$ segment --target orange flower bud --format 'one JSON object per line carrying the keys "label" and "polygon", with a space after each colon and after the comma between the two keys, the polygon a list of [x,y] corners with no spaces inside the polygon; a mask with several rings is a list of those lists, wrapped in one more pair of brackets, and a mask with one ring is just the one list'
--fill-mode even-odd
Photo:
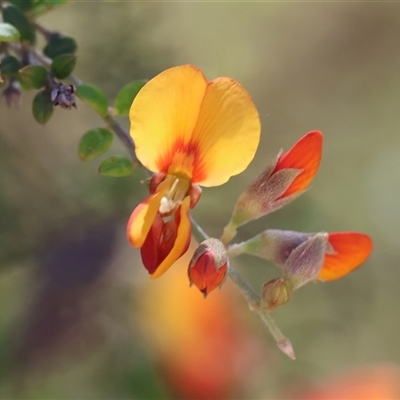
{"label": "orange flower bud", "polygon": [[190,262],[188,270],[188,274],[191,286],[193,284],[202,292],[205,297],[212,291],[223,283],[227,272],[228,257],[225,247],[219,239],[211,238],[202,242],[196,250]]}
{"label": "orange flower bud", "polygon": [[317,172],[320,163],[322,151],[322,133],[318,131],[311,131],[300,139],[288,152],[282,155],[279,152],[278,156],[240,196],[237,201],[234,209],[231,221],[225,229],[222,239],[224,243],[228,243],[234,236],[238,227],[252,220],[259,218],[276,210],[282,207],[303,193],[310,183]]}
{"label": "orange flower bud", "polygon": [[280,267],[294,282],[296,288],[306,283],[310,280],[318,280],[325,281],[338,279],[353,271],[366,261],[372,250],[373,246],[371,238],[366,234],[354,232],[316,233],[304,233],[292,231],[272,230],[267,230],[245,242],[230,246],[228,252],[230,256],[236,256],[243,253],[254,255],[271,261]]}

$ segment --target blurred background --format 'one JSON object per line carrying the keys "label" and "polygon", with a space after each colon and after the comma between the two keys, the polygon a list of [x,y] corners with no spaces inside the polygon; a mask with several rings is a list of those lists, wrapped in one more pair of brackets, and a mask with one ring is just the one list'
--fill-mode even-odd
{"label": "blurred background", "polygon": [[[335,399],[400,398],[400,274],[400,211],[400,9],[396,3],[190,2],[73,2],[51,11],[39,20],[50,29],[75,37],[79,46],[76,74],[83,81],[101,86],[112,102],[121,87],[132,80],[151,77],[170,66],[189,63],[199,66],[209,79],[224,75],[236,79],[251,93],[262,119],[262,141],[250,168],[221,187],[206,189],[193,215],[209,235],[220,237],[238,195],[281,149],[288,149],[309,130],[320,129],[325,137],[322,164],[310,190],[286,208],[241,228],[237,240],[244,240],[267,228],[306,231],[362,231],[372,236],[376,248],[365,265],[339,282],[310,284],[297,291],[291,301],[275,313],[275,320],[296,349],[296,362],[282,355],[257,316],[251,313],[240,293],[229,281],[205,300],[195,288],[188,288],[185,260],[181,261],[159,280],[150,281],[137,252],[125,240],[125,226],[131,211],[146,194],[141,170],[126,178],[109,178],[95,174],[100,161],[80,162],[76,149],[82,133],[103,123],[89,107],[78,101],[78,110],[58,110],[46,126],[38,126],[31,113],[32,92],[24,93],[21,108],[7,108],[3,98],[0,108],[0,397],[40,399]],[[278,268],[264,261],[242,255],[234,264],[258,291],[266,280],[279,276]],[[116,140],[109,154],[126,154],[124,149]],[[127,118],[119,121],[128,128]]]}

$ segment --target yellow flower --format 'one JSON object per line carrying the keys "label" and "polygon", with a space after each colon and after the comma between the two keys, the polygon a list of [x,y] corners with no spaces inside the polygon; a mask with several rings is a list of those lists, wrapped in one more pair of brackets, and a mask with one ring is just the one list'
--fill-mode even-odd
{"label": "yellow flower", "polygon": [[233,79],[223,77],[208,81],[199,69],[190,64],[169,69],[161,73],[148,82],[137,95],[130,109],[131,135],[135,144],[137,157],[144,166],[154,173],[150,186],[150,196],[137,206],[130,218],[127,228],[128,239],[135,248],[140,248],[143,262],[153,278],[159,277],[180,257],[185,253],[190,242],[191,234],[189,211],[197,203],[201,192],[198,185],[208,187],[220,185],[228,181],[231,176],[238,174],[245,170],[253,158],[259,142],[260,132],[259,115],[248,93]]}

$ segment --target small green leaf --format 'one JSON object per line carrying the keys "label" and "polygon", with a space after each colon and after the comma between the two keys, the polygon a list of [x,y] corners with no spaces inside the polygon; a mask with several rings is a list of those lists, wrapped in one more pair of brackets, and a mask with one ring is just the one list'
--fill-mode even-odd
{"label": "small green leaf", "polygon": [[80,98],[84,101],[88,103],[92,108],[102,116],[106,116],[108,109],[108,101],[107,97],[103,91],[99,88],[93,85],[86,84],[82,84],[78,86],[78,87],[75,93]]}
{"label": "small green leaf", "polygon": [[98,169],[98,173],[106,176],[117,177],[122,177],[130,175],[133,171],[133,166],[130,160],[125,157],[121,156],[111,156],[104,160],[100,165]]}
{"label": "small green leaf", "polygon": [[36,65],[29,65],[19,70],[19,72],[21,79],[27,86],[32,88],[39,89],[44,86],[47,74],[47,71],[45,67]]}
{"label": "small green leaf", "polygon": [[20,8],[23,11],[27,11],[34,7],[34,0],[9,0],[9,2]]}
{"label": "small green leaf", "polygon": [[3,21],[12,25],[19,31],[20,35],[20,41],[27,41],[33,44],[35,41],[35,33],[34,29],[32,25],[23,12],[17,7],[10,5],[3,9]]}
{"label": "small green leaf", "polygon": [[14,42],[19,40],[20,38],[20,34],[18,30],[12,25],[8,23],[0,23],[0,41],[7,42]]}
{"label": "small green leaf", "polygon": [[113,141],[113,134],[109,130],[102,128],[98,128],[87,131],[82,137],[79,144],[78,152],[79,156],[82,161],[89,161],[94,159],[104,154],[110,147]]}
{"label": "small green leaf", "polygon": [[31,15],[37,16],[43,14],[48,11],[61,4],[65,3],[70,0],[9,0],[9,2],[19,7],[23,12],[29,11]]}
{"label": "small green leaf", "polygon": [[119,115],[128,115],[133,100],[136,96],[142,87],[146,84],[147,80],[138,80],[129,83],[122,88],[119,92],[115,101],[114,107],[118,114]]}
{"label": "small green leaf", "polygon": [[32,109],[34,117],[37,122],[41,124],[46,124],[51,117],[53,113],[54,109],[53,102],[51,101],[50,94],[44,91],[40,91],[35,95],[32,105]]}
{"label": "small green leaf", "polygon": [[1,59],[0,68],[1,73],[3,77],[4,78],[17,77],[19,71],[22,67],[22,63],[16,58],[14,56],[6,55],[5,57]]}
{"label": "small green leaf", "polygon": [[63,54],[56,57],[53,61],[51,65],[51,70],[54,76],[59,79],[64,79],[68,77],[72,72],[76,64],[77,56],[73,54]]}
{"label": "small green leaf", "polygon": [[47,44],[43,50],[44,54],[50,58],[53,59],[63,54],[71,54],[76,52],[77,48],[77,44],[74,39],[70,37],[64,36],[58,33],[56,33],[51,35],[49,39]]}

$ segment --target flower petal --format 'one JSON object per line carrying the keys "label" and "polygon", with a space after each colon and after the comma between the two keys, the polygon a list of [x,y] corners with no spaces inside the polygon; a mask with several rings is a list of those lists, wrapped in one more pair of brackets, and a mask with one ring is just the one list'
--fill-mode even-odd
{"label": "flower petal", "polygon": [[190,204],[190,198],[188,195],[183,201],[180,207],[180,221],[178,225],[177,237],[173,246],[170,252],[160,264],[155,271],[151,276],[152,279],[157,278],[169,269],[175,261],[181,257],[187,250],[189,246],[191,237],[191,225],[189,215],[188,213]]}
{"label": "flower petal", "polygon": [[129,218],[127,226],[127,237],[131,244],[136,248],[140,248],[143,244],[147,236],[154,221],[156,215],[159,210],[161,199],[170,188],[170,181],[163,181],[157,188],[158,192],[149,196],[136,207]]}
{"label": "flower petal", "polygon": [[193,136],[192,143],[197,145],[199,149],[199,156],[195,161],[192,181],[203,186],[215,186],[225,183],[231,176],[236,175],[245,170],[254,157],[260,139],[260,122],[257,110],[250,96],[240,84],[229,78],[217,78],[208,84]]}
{"label": "flower petal", "polygon": [[371,238],[365,234],[353,232],[338,232],[329,234],[329,242],[335,253],[331,254],[327,253],[325,256],[325,260],[321,270],[317,278],[318,280],[327,281],[338,279],[346,275],[354,270],[362,264],[369,256],[372,250],[373,246]]}
{"label": "flower petal", "polygon": [[323,137],[321,131],[311,131],[304,136],[286,153],[279,159],[274,171],[277,171],[286,168],[299,169],[303,171],[295,178],[293,182],[280,198],[282,198],[301,191],[305,189],[310,183],[318,170],[322,154],[322,149]]}
{"label": "flower petal", "polygon": [[[146,239],[140,249],[141,256],[143,264],[149,273],[150,274],[154,273],[154,272],[158,266],[158,261],[160,257],[160,240],[162,236],[165,225],[163,219],[158,212],[155,217],[152,225],[146,237]],[[175,223],[172,218],[169,222],[171,224]]]}
{"label": "flower petal", "polygon": [[200,108],[207,86],[207,82],[202,72],[196,67],[188,65],[168,69],[152,79],[140,90],[132,104],[129,115],[131,124],[130,133],[136,145],[136,154],[141,163],[148,169],[154,172],[167,172],[176,151],[176,142],[182,147],[190,141],[198,116]]}

